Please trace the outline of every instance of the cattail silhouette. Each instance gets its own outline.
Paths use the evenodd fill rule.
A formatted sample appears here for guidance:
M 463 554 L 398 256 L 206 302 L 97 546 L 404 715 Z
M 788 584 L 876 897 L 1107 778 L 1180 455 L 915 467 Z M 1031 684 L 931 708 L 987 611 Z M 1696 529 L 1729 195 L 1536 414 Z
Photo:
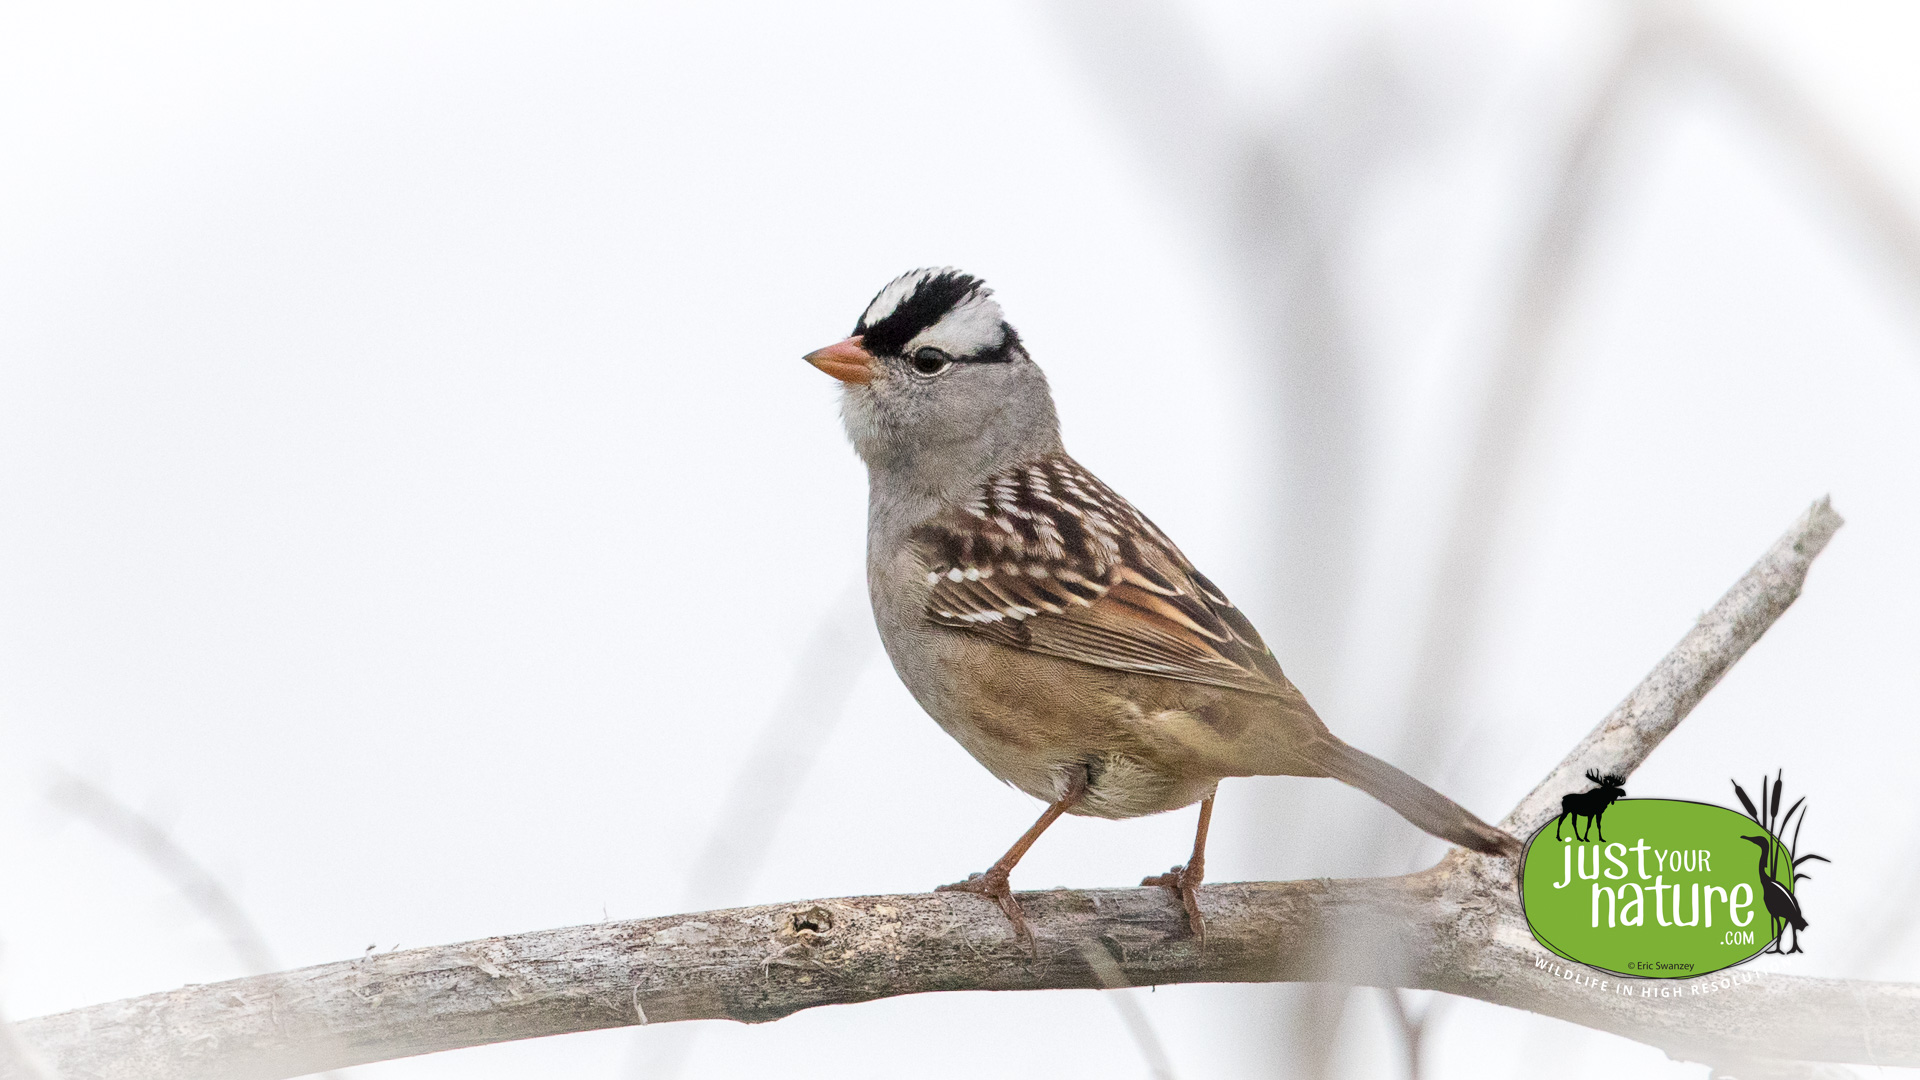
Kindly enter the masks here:
M 1758 789 L 1761 802 L 1758 808 L 1737 781 L 1732 781 L 1735 793 L 1750 817 L 1766 830 L 1765 837 L 1745 836 L 1741 837 L 1762 847 L 1759 862 L 1760 888 L 1763 902 L 1770 915 L 1773 940 L 1767 951 L 1775 953 L 1800 953 L 1798 934 L 1808 925 L 1795 894 L 1799 881 L 1811 878 L 1798 868 L 1809 860 L 1831 862 L 1826 857 L 1811 853 L 1800 855 L 1797 850 L 1800 828 L 1805 819 L 1805 796 L 1799 799 L 1783 814 L 1779 813 L 1783 794 L 1783 770 L 1779 770 L 1770 786 L 1764 777 Z M 1791 884 L 1782 884 L 1776 874 L 1782 847 L 1793 871 Z M 1775 839 L 1789 822 L 1794 826 L 1790 844 Z M 1788 926 L 1793 929 L 1792 947 L 1783 949 L 1780 940 Z

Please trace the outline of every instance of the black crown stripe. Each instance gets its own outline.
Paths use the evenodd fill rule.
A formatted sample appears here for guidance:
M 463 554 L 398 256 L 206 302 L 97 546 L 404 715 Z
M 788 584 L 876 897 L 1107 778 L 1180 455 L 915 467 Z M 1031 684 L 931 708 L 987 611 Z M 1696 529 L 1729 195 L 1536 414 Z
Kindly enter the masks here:
M 984 289 L 984 282 L 964 272 L 949 270 L 934 274 L 924 280 L 888 314 L 869 327 L 863 314 L 852 333 L 862 337 L 864 347 L 876 356 L 897 356 L 909 341 L 936 323 L 956 306 Z M 954 357 L 957 362 L 1007 362 L 1020 340 L 1012 327 L 1002 322 L 1004 334 L 1000 345 L 986 352 Z

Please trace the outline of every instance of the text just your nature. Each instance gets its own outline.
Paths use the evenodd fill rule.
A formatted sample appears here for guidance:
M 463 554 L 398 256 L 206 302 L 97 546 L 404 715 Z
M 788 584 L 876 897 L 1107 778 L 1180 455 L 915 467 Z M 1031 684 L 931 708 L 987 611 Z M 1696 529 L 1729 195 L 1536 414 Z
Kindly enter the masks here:
M 1753 923 L 1753 887 L 1743 882 L 1728 888 L 1708 883 L 1703 890 L 1701 880 L 1687 881 L 1682 875 L 1711 873 L 1711 852 L 1705 849 L 1652 849 L 1642 837 L 1632 846 L 1619 842 L 1591 845 L 1564 840 L 1562 878 L 1553 888 L 1577 888 L 1576 879 L 1591 881 L 1591 928 L 1602 928 L 1603 898 L 1605 927 L 1644 925 L 1650 899 L 1653 917 L 1659 926 L 1699 926 L 1713 927 L 1716 899 L 1725 912 L 1724 921 L 1742 929 Z M 1654 870 L 1649 874 L 1649 856 Z M 1601 881 L 1619 882 L 1611 886 Z

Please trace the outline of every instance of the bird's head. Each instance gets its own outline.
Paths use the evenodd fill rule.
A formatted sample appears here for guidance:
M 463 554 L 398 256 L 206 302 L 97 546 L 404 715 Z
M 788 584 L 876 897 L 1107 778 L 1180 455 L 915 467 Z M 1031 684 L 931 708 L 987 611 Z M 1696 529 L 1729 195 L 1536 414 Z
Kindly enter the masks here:
M 978 279 L 951 268 L 912 270 L 886 285 L 867 306 L 847 339 L 808 354 L 805 359 L 844 384 L 842 413 L 850 439 L 870 470 L 887 473 L 928 492 L 951 492 L 1009 464 L 1059 448 L 1058 420 L 1044 375 L 1028 356 L 1015 329 L 1006 322 L 990 290 Z
M 1771 842 L 1770 838 L 1758 836 L 1744 836 L 1743 834 L 1742 839 L 1753 843 L 1760 847 L 1763 851 L 1768 850 L 1771 846 Z

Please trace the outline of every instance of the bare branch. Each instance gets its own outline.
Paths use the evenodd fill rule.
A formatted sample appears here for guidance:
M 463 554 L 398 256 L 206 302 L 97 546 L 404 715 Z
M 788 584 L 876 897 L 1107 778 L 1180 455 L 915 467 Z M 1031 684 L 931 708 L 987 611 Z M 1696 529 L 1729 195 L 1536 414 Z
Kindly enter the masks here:
M 1446 865 L 1403 878 L 1232 884 L 1205 888 L 1208 949 L 1194 949 L 1181 912 L 1161 889 L 1023 893 L 1038 953 L 1029 955 L 992 907 L 972 897 L 938 894 L 845 898 L 576 927 L 402 952 L 157 994 L 25 1022 L 21 1032 L 52 1055 L 69 1078 L 266 1078 L 460 1047 L 622 1025 L 695 1019 L 774 1020 L 806 1008 L 933 991 L 1092 988 L 1104 985 L 1082 958 L 1080 943 L 1105 936 L 1115 942 L 1123 975 L 1134 984 L 1320 980 L 1435 989 L 1552 1015 L 1647 1042 L 1691 1058 L 1747 1055 L 1920 1066 L 1920 986 L 1756 975 L 1723 997 L 1648 998 L 1568 990 L 1568 972 L 1513 922 L 1512 900 L 1477 895 L 1477 877 Z M 1378 959 L 1330 956 L 1313 942 L 1357 933 L 1376 934 L 1393 946 Z
M 1161 888 L 1023 893 L 1034 944 L 1030 954 L 993 903 L 956 893 L 842 898 L 575 927 L 388 954 L 140 997 L 23 1022 L 18 1030 L 71 1080 L 264 1079 L 454 1048 L 613 1026 L 717 1018 L 760 1023 L 813 1007 L 935 991 L 1052 989 L 1196 982 L 1312 981 L 1435 990 L 1550 1015 L 1654 1045 L 1677 1057 L 1700 1061 L 1824 1061 L 1920 1067 L 1920 986 L 1740 972 L 1681 983 L 1611 978 L 1560 962 L 1533 940 L 1519 909 L 1511 862 L 1456 851 L 1431 869 L 1405 877 L 1212 885 L 1201 890 L 1208 947 L 1195 947 L 1182 909 Z M 1631 771 L 1787 608 L 1840 520 L 1823 499 L 1809 510 L 1507 820 L 1519 826 L 1542 820 L 1542 792 L 1561 790 L 1587 766 Z M 1088 962 L 1085 943 L 1099 942 L 1116 972 Z M 1365 950 L 1327 947 L 1358 939 L 1377 944 Z M 0 1063 L 3 1080 L 28 1075 Z

